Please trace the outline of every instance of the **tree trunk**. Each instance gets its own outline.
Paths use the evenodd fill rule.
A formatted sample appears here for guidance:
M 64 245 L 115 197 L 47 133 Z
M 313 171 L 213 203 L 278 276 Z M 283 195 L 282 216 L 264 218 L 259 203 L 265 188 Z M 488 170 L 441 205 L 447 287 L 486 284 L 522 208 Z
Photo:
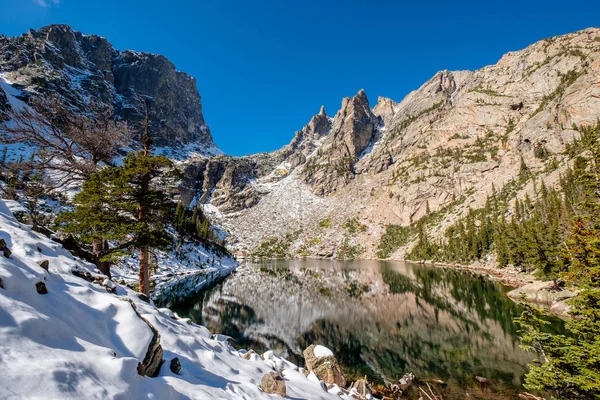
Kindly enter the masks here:
M 149 252 L 147 247 L 140 247 L 140 261 L 139 284 L 139 292 L 145 294 L 149 299 L 150 293 L 149 268 Z
M 140 261 L 139 284 L 139 292 L 144 294 L 150 299 L 150 279 L 149 263 L 150 257 L 149 248 L 146 246 L 140 246 Z M 147 209 L 145 206 L 146 197 L 150 188 L 151 178 L 150 173 L 145 173 L 142 177 L 140 188 L 140 197 L 138 207 L 138 222 L 145 224 L 147 216 Z M 144 103 L 145 111 L 144 132 L 142 137 L 143 151 L 144 157 L 149 157 L 149 152 L 150 141 L 149 132 L 149 115 L 148 110 L 149 106 L 146 100 Z
M 94 256 L 94 263 L 98 268 L 102 274 L 106 275 L 111 280 L 110 262 L 105 261 L 101 261 L 100 255 L 103 251 L 107 249 L 107 243 L 99 239 L 94 239 L 92 243 L 92 247 Z

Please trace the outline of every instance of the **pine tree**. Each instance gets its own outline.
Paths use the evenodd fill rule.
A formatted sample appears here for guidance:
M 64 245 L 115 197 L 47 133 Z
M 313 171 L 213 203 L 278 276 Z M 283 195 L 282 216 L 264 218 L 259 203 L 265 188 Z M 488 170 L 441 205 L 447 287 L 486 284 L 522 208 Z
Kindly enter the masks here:
M 175 185 L 180 176 L 169 159 L 163 156 L 151 156 L 150 151 L 150 138 L 148 128 L 148 108 L 146 107 L 145 127 L 141 139 L 143 150 L 129 153 L 121 166 L 104 168 L 93 174 L 83 185 L 83 189 L 74 199 L 75 210 L 61 215 L 61 221 L 66 223 L 65 230 L 71 232 L 84 242 L 95 244 L 95 255 L 98 261 L 104 261 L 119 254 L 124 248 L 133 247 L 139 251 L 139 291 L 149 297 L 150 287 L 150 275 L 149 266 L 151 249 L 165 249 L 173 242 L 166 228 L 175 205 L 166 193 L 166 189 Z M 112 247 L 98 246 L 109 241 L 115 243 Z
M 597 142 L 600 124 L 595 127 L 582 129 L 582 140 L 590 154 L 589 159 L 576 161 L 575 169 L 579 171 L 578 183 L 582 187 L 580 202 L 573 205 L 577 211 L 572 230 L 568 237 L 566 251 L 555 257 L 568 266 L 568 273 L 564 275 L 568 282 L 583 287 L 582 292 L 571 301 L 571 319 L 566 322 L 567 335 L 554 335 L 546 332 L 544 326 L 548 324 L 541 316 L 540 311 L 528 307 L 516 321 L 521 329 L 522 342 L 527 350 L 537 353 L 542 359 L 540 363 L 531 365 L 524 384 L 528 389 L 553 392 L 558 399 L 600 399 L 600 318 L 600 199 L 598 195 L 600 187 L 600 146 Z M 566 199 L 574 193 L 567 193 Z

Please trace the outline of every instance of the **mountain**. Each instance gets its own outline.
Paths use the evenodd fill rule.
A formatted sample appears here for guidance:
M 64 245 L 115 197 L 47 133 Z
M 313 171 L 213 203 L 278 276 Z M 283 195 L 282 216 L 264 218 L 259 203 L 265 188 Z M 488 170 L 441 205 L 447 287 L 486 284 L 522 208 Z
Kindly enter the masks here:
M 80 112 L 89 112 L 91 102 L 97 102 L 112 107 L 117 117 L 129 122 L 134 126 L 139 126 L 145 115 L 145 102 L 149 109 L 150 130 L 156 146 L 198 152 L 202 154 L 219 154 L 203 116 L 201 99 L 196 87 L 196 79 L 183 72 L 177 71 L 173 63 L 163 56 L 133 51 L 117 51 L 105 38 L 95 35 L 86 35 L 76 31 L 65 25 L 50 25 L 14 38 L 0 36 L 0 78 L 22 91 L 20 96 L 23 100 L 42 94 L 57 95 L 74 110 Z M 8 107 L 5 93 L 0 88 L 0 119 Z
M 128 51 L 116 51 L 106 39 L 74 31 L 66 25 L 51 25 L 15 38 L 0 37 L 0 119 L 16 96 L 24 100 L 42 93 L 56 94 L 74 109 L 87 113 L 91 100 L 112 106 L 118 117 L 138 125 L 145 114 L 144 103 L 150 103 L 151 131 L 159 150 L 178 159 L 185 175 L 180 187 L 184 201 L 204 204 L 205 212 L 229 232 L 228 246 L 241 253 L 269 256 L 375 257 L 382 235 L 390 224 L 406 226 L 428 214 L 435 214 L 435 224 L 428 224 L 428 234 L 437 238 L 466 211 L 484 206 L 487 196 L 518 178 L 524 165 L 534 177 L 512 192 L 508 201 L 534 194 L 535 185 L 543 180 L 547 186 L 554 186 L 574 159 L 564 151 L 579 135 L 577 127 L 593 124 L 600 116 L 600 29 L 594 28 L 539 41 L 522 50 L 505 54 L 496 64 L 473 71 L 441 71 L 400 101 L 380 97 L 373 105 L 364 90 L 343 100 L 340 109 L 332 116 L 322 107 L 288 144 L 277 151 L 238 157 L 224 156 L 215 145 L 202 114 L 202 104 L 193 78 L 177 70 L 164 56 Z M 400 248 L 390 257 L 403 258 L 409 245 Z
M 206 208 L 231 232 L 230 245 L 239 251 L 270 256 L 300 256 L 373 257 L 387 224 L 407 225 L 429 213 L 438 213 L 438 220 L 429 229 L 432 236 L 440 236 L 448 226 L 469 209 L 482 207 L 488 194 L 518 177 L 520 169 L 525 165 L 534 177 L 514 193 L 511 198 L 524 197 L 543 179 L 547 186 L 556 186 L 560 175 L 573 162 L 564 150 L 579 134 L 576 127 L 595 123 L 600 116 L 600 29 L 589 29 L 540 41 L 522 50 L 505 54 L 496 64 L 473 71 L 441 71 L 399 102 L 380 97 L 373 107 L 363 90 L 343 101 L 340 110 L 331 118 L 322 108 L 301 131 L 297 132 L 290 144 L 277 151 L 238 158 L 224 156 L 208 159 L 192 158 L 186 161 L 186 180 L 183 187 L 188 196 L 211 206 Z M 391 257 L 402 258 L 407 248 L 401 248 Z

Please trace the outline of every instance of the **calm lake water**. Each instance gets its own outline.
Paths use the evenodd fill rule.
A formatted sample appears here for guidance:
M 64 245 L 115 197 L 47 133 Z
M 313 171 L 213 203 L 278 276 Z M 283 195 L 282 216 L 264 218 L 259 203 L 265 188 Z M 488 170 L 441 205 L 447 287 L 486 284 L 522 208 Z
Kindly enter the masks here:
M 224 281 L 192 298 L 183 300 L 172 306 L 173 310 L 216 332 L 234 337 L 237 348 L 251 348 L 258 352 L 270 349 L 302 366 L 302 350 L 312 343 L 324 345 L 332 349 L 347 375 L 353 378 L 368 375 L 372 382 L 397 381 L 405 372 L 412 372 L 420 379 L 442 379 L 448 384 L 443 387 L 444 398 L 464 398 L 467 392 L 471 398 L 513 398 L 519 390 L 531 356 L 520 348 L 513 318 L 520 314 L 520 308 L 505 295 L 507 289 L 499 284 L 468 272 L 415 264 L 374 261 L 286 260 L 246 264 Z M 494 383 L 483 388 L 473 379 L 475 375 L 487 378 Z

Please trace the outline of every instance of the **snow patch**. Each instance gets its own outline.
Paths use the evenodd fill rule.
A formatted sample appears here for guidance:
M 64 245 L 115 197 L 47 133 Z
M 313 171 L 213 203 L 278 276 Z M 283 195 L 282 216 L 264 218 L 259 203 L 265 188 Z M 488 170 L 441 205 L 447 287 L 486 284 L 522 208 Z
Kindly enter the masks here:
M 318 358 L 334 356 L 333 352 L 329 349 L 327 347 L 320 345 L 316 345 L 313 351 L 315 356 Z

